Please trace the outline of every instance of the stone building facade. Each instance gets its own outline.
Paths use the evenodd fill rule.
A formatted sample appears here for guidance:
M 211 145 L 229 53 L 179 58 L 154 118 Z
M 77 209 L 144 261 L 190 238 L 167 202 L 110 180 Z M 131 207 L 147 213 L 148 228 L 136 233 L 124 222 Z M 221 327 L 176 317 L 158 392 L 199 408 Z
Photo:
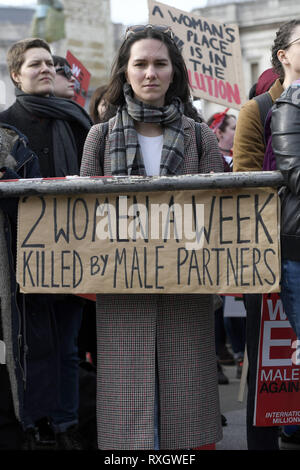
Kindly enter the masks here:
M 13 102 L 15 98 L 14 93 L 14 88 L 8 73 L 7 71 L 6 58 L 6 54 L 9 47 L 16 41 L 22 38 L 28 37 L 30 26 L 34 12 L 34 9 L 30 8 L 22 8 L 0 7 L 0 110 L 2 110 Z
M 64 55 L 68 49 L 81 61 L 91 74 L 90 88 L 94 88 L 106 82 L 109 76 L 110 69 L 115 50 L 114 43 L 114 30 L 110 15 L 110 4 L 109 0 L 90 0 L 86 1 L 78 0 L 61 0 L 64 5 L 66 38 L 57 43 L 53 43 L 53 47 L 58 55 Z
M 52 53 L 64 56 L 68 49 L 76 56 L 91 73 L 89 95 L 98 86 L 107 82 L 116 48 L 116 43 L 122 30 L 122 25 L 113 25 L 111 21 L 109 0 L 61 0 L 64 6 L 66 38 L 51 44 Z M 35 8 L 6 7 L 2 6 L 0 10 L 0 110 L 9 106 L 14 100 L 14 88 L 7 71 L 6 60 L 6 53 L 11 44 L 23 38 L 30 36 L 32 20 L 35 12 Z
M 242 55 L 244 79 L 246 94 L 262 71 L 270 66 L 270 49 L 277 29 L 282 22 L 295 18 L 300 18 L 300 2 L 296 0 L 208 0 L 206 7 L 192 10 L 201 16 L 214 19 L 226 23 L 236 23 L 239 27 Z M 66 38 L 51 44 L 54 53 L 64 56 L 68 48 L 80 60 L 91 73 L 91 80 L 89 94 L 98 86 L 108 81 L 112 60 L 124 28 L 121 24 L 113 25 L 110 16 L 110 0 L 62 0 L 65 12 L 65 22 Z M 9 46 L 14 42 L 29 35 L 31 23 L 35 10 L 31 8 L 7 7 L 0 7 L 0 109 L 3 108 L 3 87 L 6 92 L 6 107 L 14 101 L 14 90 L 6 70 L 6 52 Z M 212 103 L 204 102 L 202 105 L 204 117 L 208 118 L 211 113 L 223 108 Z

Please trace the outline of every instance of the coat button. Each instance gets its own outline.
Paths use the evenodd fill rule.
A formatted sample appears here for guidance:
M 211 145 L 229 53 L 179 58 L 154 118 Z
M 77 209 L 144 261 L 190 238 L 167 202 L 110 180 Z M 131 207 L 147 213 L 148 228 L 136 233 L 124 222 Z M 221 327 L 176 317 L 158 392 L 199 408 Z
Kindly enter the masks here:
M 46 147 L 42 149 L 42 152 L 47 155 L 49 153 L 49 149 L 50 148 Z

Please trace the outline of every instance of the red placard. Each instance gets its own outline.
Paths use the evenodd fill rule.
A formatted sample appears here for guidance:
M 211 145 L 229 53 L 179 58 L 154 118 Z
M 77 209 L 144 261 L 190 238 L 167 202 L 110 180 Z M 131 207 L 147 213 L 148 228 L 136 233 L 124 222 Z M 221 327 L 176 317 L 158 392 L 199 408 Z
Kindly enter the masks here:
M 91 74 L 75 56 L 68 50 L 66 56 L 66 58 L 70 65 L 72 70 L 72 72 L 76 79 L 75 86 L 75 95 L 73 99 L 75 101 L 79 104 L 84 107 L 86 101 L 87 95 Z
M 96 300 L 96 294 L 75 294 L 80 297 L 85 298 L 87 299 L 95 302 Z
M 300 424 L 300 364 L 296 360 L 296 354 L 297 338 L 288 321 L 283 308 L 282 303 L 278 294 L 263 294 L 262 311 L 257 376 L 256 402 L 254 420 L 254 425 L 259 426 L 275 426 Z

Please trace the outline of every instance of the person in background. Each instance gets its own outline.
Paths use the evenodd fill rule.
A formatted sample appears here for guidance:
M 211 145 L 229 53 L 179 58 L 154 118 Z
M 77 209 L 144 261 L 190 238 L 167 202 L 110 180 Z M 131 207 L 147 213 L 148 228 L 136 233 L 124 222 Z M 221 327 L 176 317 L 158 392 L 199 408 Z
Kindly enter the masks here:
M 213 114 L 208 120 L 207 124 L 213 131 L 218 139 L 219 147 L 224 159 L 225 172 L 232 171 L 233 162 L 232 157 L 232 152 L 233 142 L 236 126 L 236 118 L 233 114 L 228 114 L 229 107 L 222 112 Z
M 72 99 L 75 94 L 75 78 L 72 72 L 70 65 L 67 60 L 63 57 L 55 55 L 53 55 L 53 61 L 56 73 L 54 81 L 54 96 L 67 99 Z
M 103 122 L 104 116 L 106 121 L 116 114 L 117 107 L 108 103 L 105 98 L 105 94 L 107 90 L 107 85 L 103 85 L 97 88 L 96 88 L 91 97 L 89 107 L 89 113 L 92 120 L 94 124 L 98 123 Z
M 82 318 L 77 340 L 78 355 L 79 361 L 79 397 L 78 420 L 78 429 L 81 441 L 85 450 L 97 449 L 96 426 L 96 381 L 95 377 L 96 363 L 96 306 L 95 301 L 81 297 L 82 305 Z M 75 91 L 74 87 L 75 79 L 68 61 L 63 57 L 54 55 L 53 60 L 56 72 L 54 84 L 54 95 L 61 98 L 70 99 L 74 97 Z M 43 420 L 39 422 L 39 431 L 44 437 L 45 441 L 47 437 L 47 423 Z M 41 431 L 41 426 L 43 426 L 43 434 Z
M 300 265 L 299 246 L 299 213 L 300 209 L 299 200 L 299 143 L 300 139 L 299 124 L 300 114 L 299 110 L 300 30 L 300 20 L 294 20 L 282 25 L 277 34 L 276 47 L 273 51 L 273 66 L 282 78 L 284 91 L 276 101 L 272 109 L 271 122 L 271 137 L 272 149 L 276 159 L 276 169 L 281 171 L 284 179 L 284 187 L 280 189 L 281 207 L 281 290 L 280 294 L 284 310 L 297 338 L 294 355 L 294 364 L 300 364 L 300 314 L 298 293 Z M 300 438 L 300 426 L 284 426 L 281 433 L 281 446 L 288 448 L 292 444 L 296 444 L 299 450 Z
M 99 449 L 182 449 L 214 444 L 223 436 L 219 406 L 214 339 L 213 295 L 115 294 L 97 295 L 97 401 L 98 445 Z M 104 140 L 104 175 L 178 175 L 195 173 L 222 172 L 224 167 L 215 136 L 206 124 L 201 123 L 202 155 L 198 154 L 196 138 L 195 121 L 184 114 L 192 108 L 186 67 L 171 30 L 168 26 L 146 25 L 129 27 L 115 60 L 106 97 L 109 103 L 118 106 L 117 115 L 109 120 L 109 128 Z M 84 148 L 80 175 L 85 176 L 103 175 L 99 159 L 99 150 L 103 144 L 102 124 L 96 124 L 89 133 Z
M 253 425 L 255 406 L 256 380 L 257 374 L 257 359 L 260 327 L 261 311 L 261 304 L 262 298 L 261 294 L 247 294 L 243 296 L 246 310 L 246 343 L 248 362 L 248 374 L 247 378 L 248 384 L 246 420 L 247 432 L 247 442 L 248 450 L 279 450 L 278 438 L 280 429 L 276 426 L 270 427 L 257 427 Z M 260 112 L 257 102 L 252 98 L 242 106 L 238 119 L 233 148 L 233 171 L 262 171 L 265 150 L 264 133 L 264 128 L 260 118 Z M 268 88 L 273 101 L 279 97 L 283 89 L 279 78 L 274 78 L 274 72 L 272 68 L 259 77 L 256 87 L 256 93 L 262 89 Z
M 24 386 L 26 381 L 23 359 L 23 352 L 26 347 L 26 338 L 24 338 L 24 326 L 23 295 L 18 290 L 16 280 L 16 250 L 17 214 L 18 198 L 10 198 L 6 197 L 0 199 L 0 260 L 1 267 L 0 284 L 0 412 L 0 450 L 22 450 L 24 435 L 23 431 L 24 413 Z M 26 137 L 15 128 L 0 122 L 0 185 L 2 180 L 17 180 L 21 178 L 34 178 L 41 177 L 37 157 L 29 147 Z
M 252 98 L 245 103 L 240 110 L 236 125 L 236 129 L 234 137 L 233 148 L 233 172 L 242 171 L 261 171 L 263 167 L 264 156 L 266 148 L 264 140 L 264 127 L 261 121 L 259 105 L 252 95 L 254 92 L 252 89 L 251 94 Z M 278 74 L 273 68 L 269 68 L 261 74 L 255 86 L 255 97 L 267 92 L 270 94 L 273 104 L 283 91 L 282 84 Z
M 245 305 L 247 313 L 246 328 L 246 340 L 249 365 L 248 380 L 247 415 L 247 441 L 249 450 L 279 450 L 279 430 L 277 426 L 271 427 L 254 427 L 253 422 L 255 401 L 256 379 L 257 355 L 259 339 L 261 306 L 261 295 L 248 293 L 245 297 Z M 256 99 L 251 99 L 242 107 L 238 118 L 233 150 L 233 171 L 262 171 L 266 148 L 264 136 L 264 126 L 261 121 L 259 107 Z M 297 74 L 297 61 L 293 62 L 293 67 L 288 63 L 288 70 L 284 67 L 286 60 L 285 53 L 289 48 L 290 43 L 300 36 L 299 30 L 300 20 L 293 20 L 281 25 L 277 32 L 271 51 L 272 68 L 267 70 L 259 77 L 256 87 L 256 96 L 268 91 L 274 103 L 291 83 Z M 286 426 L 281 434 L 281 445 L 290 442 L 299 443 L 299 436 L 298 427 Z M 293 54 L 293 51 L 289 51 L 288 55 Z
M 38 431 L 37 424 L 41 419 L 48 417 L 55 434 L 58 449 L 80 449 L 81 445 L 77 430 L 78 416 L 78 364 L 77 341 L 82 315 L 82 303 L 77 297 L 69 295 L 55 295 L 29 294 L 25 296 L 26 320 L 26 338 L 29 349 L 24 351 L 24 362 L 27 370 L 26 387 L 24 399 L 24 424 L 27 438 L 25 448 L 29 449 L 34 448 Z M 27 38 L 12 44 L 7 55 L 7 61 L 11 78 L 15 86 L 16 100 L 14 104 L 0 114 L 0 120 L 16 127 L 28 137 L 29 145 L 38 157 L 40 172 L 43 177 L 60 177 L 79 174 L 79 170 L 84 142 L 92 123 L 87 113 L 73 101 L 54 96 L 55 69 L 50 47 L 43 39 Z
M 230 363 L 236 364 L 237 369 L 236 374 L 237 379 L 241 377 L 245 345 L 245 318 L 239 317 L 224 317 L 225 304 L 226 300 L 226 296 L 222 296 L 223 304 L 221 308 L 216 313 L 216 341 L 217 353 L 219 361 L 219 372 L 222 378 L 222 371 L 221 364 L 226 364 L 226 360 Z M 233 164 L 232 150 L 236 126 L 236 117 L 232 114 L 228 114 L 229 107 L 222 112 L 215 113 L 208 119 L 207 123 L 213 131 L 218 139 L 219 147 L 223 157 L 225 172 L 232 172 Z M 231 345 L 234 359 L 233 362 L 229 362 L 229 354 L 227 352 L 226 339 L 228 339 Z

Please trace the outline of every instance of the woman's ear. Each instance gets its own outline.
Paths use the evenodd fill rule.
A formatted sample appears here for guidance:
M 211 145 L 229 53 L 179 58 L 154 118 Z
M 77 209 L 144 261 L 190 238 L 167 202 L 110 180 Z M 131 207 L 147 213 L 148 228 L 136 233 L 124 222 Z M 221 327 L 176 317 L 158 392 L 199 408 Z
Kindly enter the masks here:
M 217 138 L 217 139 L 219 142 L 222 136 L 223 133 L 219 128 L 215 130 L 215 134 Z
M 278 60 L 283 64 L 285 65 L 289 64 L 289 60 L 286 53 L 286 50 L 281 49 L 283 50 L 278 50 L 277 55 Z
M 12 71 L 11 73 L 11 77 L 14 82 L 19 89 L 20 87 L 20 83 L 19 74 L 16 72 Z

